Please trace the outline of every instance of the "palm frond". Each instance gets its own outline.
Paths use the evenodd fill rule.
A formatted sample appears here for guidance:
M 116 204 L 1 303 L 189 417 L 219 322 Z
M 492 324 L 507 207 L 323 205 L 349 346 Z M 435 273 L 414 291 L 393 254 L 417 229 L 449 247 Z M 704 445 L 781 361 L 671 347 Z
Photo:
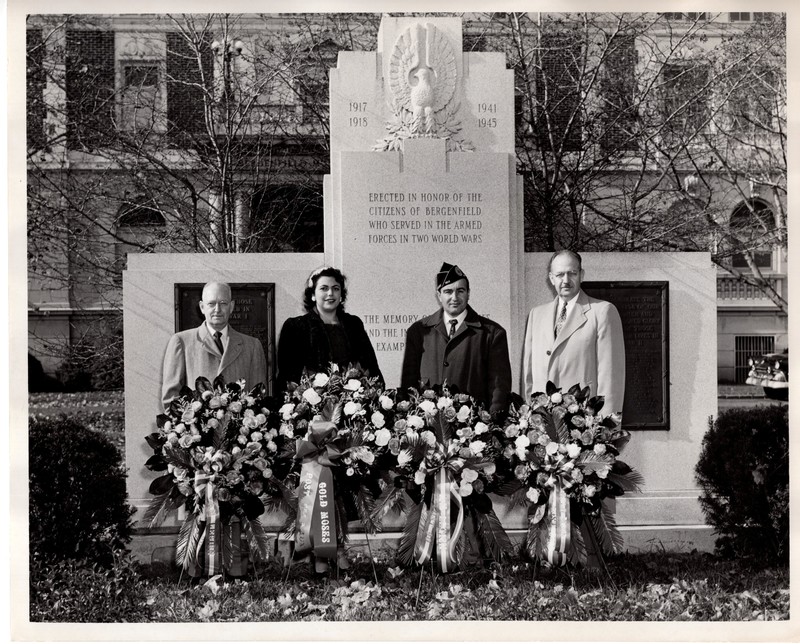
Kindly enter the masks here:
M 278 494 L 273 494 L 267 495 L 266 499 L 262 499 L 266 510 L 272 512 L 281 511 L 293 517 L 296 512 L 297 504 L 297 495 L 296 490 L 289 487 L 275 477 L 269 480 L 278 490 Z
M 513 547 L 509 538 L 497 516 L 493 508 L 487 514 L 477 512 L 478 535 L 484 545 L 495 561 L 501 561 L 504 555 L 511 555 L 513 551 Z
M 542 419 L 544 427 L 550 439 L 555 442 L 559 442 L 558 433 L 556 429 L 555 421 L 552 414 L 548 413 L 541 413 L 540 415 Z
M 397 551 L 396 558 L 400 564 L 408 566 L 412 565 L 414 560 L 414 549 L 416 544 L 416 540 L 423 504 L 419 503 L 414 505 L 408 512 L 402 534 Z
M 189 515 L 181 526 L 176 546 L 176 562 L 185 569 L 197 566 L 197 553 L 198 545 L 201 539 L 202 533 L 198 514 L 196 512 Z
M 593 528 L 601 549 L 604 554 L 615 554 L 621 552 L 624 544 L 623 538 L 616 525 L 614 514 L 604 503 L 598 516 L 588 516 L 591 525 L 589 529 Z
M 559 443 L 564 443 L 568 441 L 570 437 L 570 431 L 566 424 L 565 420 L 566 410 L 562 407 L 556 407 L 552 413 L 556 434 Z
M 546 540 L 550 525 L 550 518 L 549 514 L 545 514 L 539 522 L 535 523 L 529 521 L 528 531 L 526 535 L 525 544 L 526 551 L 529 557 L 533 559 L 543 559 Z
M 616 484 L 624 490 L 627 491 L 639 491 L 644 482 L 644 478 L 638 471 L 632 470 L 625 474 L 618 474 L 610 471 L 606 479 Z
M 382 530 L 382 519 L 390 512 L 396 510 L 402 513 L 405 509 L 406 503 L 402 488 L 397 487 L 390 483 L 383 490 L 380 496 L 375 503 L 372 513 L 372 519 L 379 531 Z
M 587 555 L 586 546 L 581 531 L 580 526 L 573 522 L 570 522 L 570 547 L 567 555 L 569 563 L 575 564 L 580 563 L 586 566 L 587 560 Z
M 157 527 L 163 522 L 168 512 L 181 506 L 185 501 L 185 497 L 179 493 L 176 496 L 176 488 L 167 492 L 160 494 L 153 498 L 142 519 L 142 523 L 149 528 Z
M 227 430 L 230 420 L 230 416 L 227 412 L 220 423 L 214 430 L 212 443 L 215 450 L 220 450 L 223 446 L 225 442 L 227 434 Z
M 467 540 L 466 535 L 464 531 L 462 531 L 457 540 L 455 545 L 454 552 L 455 560 L 456 564 L 460 566 L 463 559 L 464 554 L 466 550 L 466 546 Z
M 368 489 L 362 484 L 355 494 L 356 507 L 362 524 L 365 531 L 373 534 L 381 530 L 381 524 L 375 521 L 374 516 L 376 501 Z
M 174 448 L 169 444 L 165 444 L 162 449 L 162 454 L 167 462 L 178 467 L 189 469 L 192 467 L 192 462 L 188 451 L 181 449 Z
M 251 555 L 262 561 L 268 560 L 268 538 L 261 522 L 257 519 L 251 521 L 244 517 L 240 517 L 242 528 L 250 547 Z

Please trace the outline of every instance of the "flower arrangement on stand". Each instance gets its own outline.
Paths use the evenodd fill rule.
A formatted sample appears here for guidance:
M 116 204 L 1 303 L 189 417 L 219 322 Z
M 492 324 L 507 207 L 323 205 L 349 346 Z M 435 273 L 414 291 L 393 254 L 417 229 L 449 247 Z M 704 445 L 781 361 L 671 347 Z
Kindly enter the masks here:
M 496 426 L 487 412 L 478 407 L 470 396 L 452 391 L 446 386 L 435 386 L 421 392 L 410 388 L 410 399 L 396 402 L 393 408 L 394 418 L 388 445 L 391 463 L 385 479 L 388 483 L 376 505 L 376 516 L 383 516 L 394 508 L 404 508 L 404 494 L 415 503 L 408 511 L 397 555 L 398 562 L 405 565 L 424 564 L 435 558 L 439 570 L 444 573 L 451 572 L 463 562 L 467 548 L 472 559 L 478 551 L 497 560 L 512 552 L 512 546 L 495 513 L 488 495 L 497 485 L 495 460 L 500 456 L 502 429 Z M 393 401 L 395 394 L 384 396 Z
M 212 383 L 203 377 L 196 379 L 194 391 L 185 387 L 179 396 L 172 400 L 166 412 L 157 416 L 157 431 L 145 437 L 154 453 L 145 464 L 151 471 L 166 472 L 151 482 L 150 491 L 154 497 L 143 518 L 145 525 L 152 527 L 160 524 L 171 510 L 183 507 L 189 512 L 181 527 L 177 543 L 177 561 L 191 576 L 212 575 L 222 572 L 241 576 L 247 569 L 247 548 L 241 544 L 243 533 L 251 556 L 263 560 L 268 558 L 267 539 L 259 519 L 278 482 L 273 472 L 273 464 L 284 440 L 278 431 L 278 418 L 265 407 L 266 390 L 261 383 L 248 392 L 243 380 L 227 384 L 219 377 Z
M 389 443 L 381 406 L 382 393 L 377 386 L 377 378 L 368 378 L 359 367 L 350 367 L 343 374 L 335 364 L 327 372 L 305 373 L 298 384 L 285 393 L 285 404 L 279 410 L 281 420 L 280 433 L 292 442 L 293 448 L 280 455 L 293 461 L 294 466 L 285 481 L 284 490 L 296 489 L 294 511 L 290 512 L 285 529 L 295 534 L 295 553 L 300 554 L 312 552 L 318 557 L 337 559 L 338 550 L 348 537 L 348 522 L 359 519 L 368 533 L 381 529 L 373 519 L 373 507 L 380 490 L 379 462 Z M 339 557 L 340 566 L 347 562 Z
M 570 563 L 587 563 L 587 538 L 592 552 L 598 557 L 619 551 L 623 542 L 614 520 L 614 514 L 603 501 L 638 489 L 643 482 L 642 476 L 618 458 L 631 435 L 622 428 L 618 414 L 599 416 L 603 403 L 603 396 L 589 397 L 590 390 L 577 384 L 564 393 L 548 381 L 545 392 L 534 394 L 530 405 L 512 406 L 504 428 L 506 444 L 501 453 L 513 472 L 513 478 L 498 489 L 498 494 L 511 496 L 511 507 L 520 503 L 528 505 L 528 530 L 524 548 L 531 558 L 547 561 L 554 566 Z

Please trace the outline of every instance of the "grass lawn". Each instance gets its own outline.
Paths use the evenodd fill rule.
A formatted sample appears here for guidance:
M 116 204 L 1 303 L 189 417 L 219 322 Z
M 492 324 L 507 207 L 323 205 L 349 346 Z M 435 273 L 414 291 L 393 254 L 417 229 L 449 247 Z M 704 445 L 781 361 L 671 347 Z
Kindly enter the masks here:
M 307 564 L 295 564 L 288 571 L 276 563 L 261 567 L 257 574 L 246 580 L 215 578 L 202 582 L 191 580 L 173 570 L 139 565 L 126 559 L 110 570 L 68 562 L 31 571 L 31 620 L 54 622 L 212 622 L 347 620 L 563 620 L 657 621 L 674 620 L 724 621 L 783 620 L 789 619 L 789 568 L 766 568 L 757 561 L 725 560 L 704 553 L 678 554 L 656 552 L 651 554 L 621 555 L 608 561 L 608 574 L 597 570 L 546 570 L 521 560 L 443 576 L 427 570 L 404 570 L 385 560 L 373 564 L 357 552 L 352 570 L 318 579 L 311 576 Z M 107 435 L 120 449 L 124 448 L 124 396 L 121 391 L 73 394 L 31 394 L 29 415 L 37 417 L 68 415 Z
M 724 561 L 710 555 L 656 553 L 645 555 L 621 555 L 608 562 L 608 575 L 597 570 L 544 570 L 522 561 L 447 575 L 401 569 L 380 561 L 373 567 L 366 559 L 357 560 L 348 572 L 319 579 L 311 578 L 307 564 L 295 564 L 288 572 L 277 565 L 265 567 L 249 580 L 227 580 L 217 577 L 201 582 L 150 567 L 137 568 L 125 579 L 109 583 L 109 574 L 95 572 L 43 582 L 32 596 L 31 621 L 174 622 L 222 622 L 410 620 L 724 621 L 785 620 L 789 617 L 789 568 L 763 569 L 738 561 Z

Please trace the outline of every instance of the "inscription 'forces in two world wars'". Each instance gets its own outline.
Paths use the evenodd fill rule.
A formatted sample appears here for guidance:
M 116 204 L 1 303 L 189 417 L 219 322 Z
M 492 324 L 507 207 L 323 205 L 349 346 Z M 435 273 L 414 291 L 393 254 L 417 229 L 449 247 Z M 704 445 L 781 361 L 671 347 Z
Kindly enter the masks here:
M 452 244 L 480 244 L 483 240 L 482 202 L 484 194 L 477 192 L 370 192 L 368 196 L 368 227 L 367 244 L 418 244 L 429 243 Z

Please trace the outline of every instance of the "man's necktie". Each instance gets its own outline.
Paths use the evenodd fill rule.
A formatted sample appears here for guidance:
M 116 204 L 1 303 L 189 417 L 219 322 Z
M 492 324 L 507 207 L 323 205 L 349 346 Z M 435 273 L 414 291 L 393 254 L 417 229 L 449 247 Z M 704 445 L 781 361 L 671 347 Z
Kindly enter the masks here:
M 449 323 L 450 325 L 449 335 L 449 339 L 452 339 L 454 337 L 458 323 L 458 320 L 454 319 L 451 319 Z
M 220 354 L 224 354 L 224 347 L 221 338 L 221 332 L 217 331 L 213 335 L 215 343 L 220 352 Z
M 563 327 L 566 320 L 567 314 L 567 305 L 565 302 L 561 311 L 555 327 L 554 332 L 555 337 L 557 337 Z

